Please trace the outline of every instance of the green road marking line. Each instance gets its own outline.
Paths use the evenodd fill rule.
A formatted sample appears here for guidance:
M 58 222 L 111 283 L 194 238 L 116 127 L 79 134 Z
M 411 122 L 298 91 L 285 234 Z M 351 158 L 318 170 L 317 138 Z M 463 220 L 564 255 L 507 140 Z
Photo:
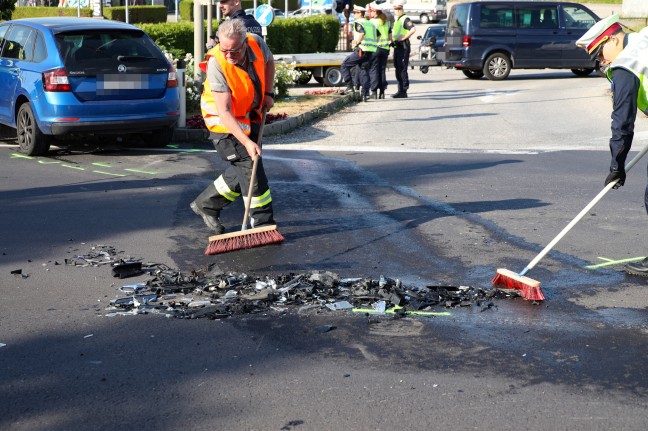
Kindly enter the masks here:
M 380 313 L 376 310 L 372 308 L 371 309 L 363 308 L 352 308 L 352 312 L 362 313 L 379 314 L 395 314 L 397 310 L 399 310 L 403 307 L 397 307 L 390 309 L 386 310 L 384 313 Z M 451 316 L 451 312 L 437 312 L 415 311 L 406 311 L 406 314 L 410 315 L 427 316 Z
M 122 174 L 121 174 L 106 172 L 97 170 L 93 170 L 92 172 L 102 174 L 113 176 L 122 177 L 124 177 L 128 175 Z
M 161 173 L 158 171 L 147 171 L 139 169 L 135 169 L 127 168 L 123 170 L 130 172 L 148 174 L 153 175 Z
M 175 148 L 175 149 L 179 148 L 179 144 L 170 144 L 166 145 L 166 147 L 171 148 Z
M 597 257 L 602 260 L 603 260 L 607 261 L 605 262 L 600 264 L 592 265 L 585 266 L 586 269 L 594 269 L 607 266 L 624 263 L 637 261 L 645 259 L 645 257 L 637 257 L 618 260 L 612 260 L 605 258 L 601 257 Z
M 58 164 L 63 163 L 60 161 L 52 161 L 42 160 L 38 160 L 38 163 L 41 164 Z
M 16 153 L 12 153 L 10 156 L 10 158 L 19 158 L 30 159 L 34 159 L 34 157 L 29 156 L 22 154 Z
M 81 167 L 75 166 L 64 164 L 63 164 L 60 166 L 72 169 L 81 170 L 86 170 L 85 168 Z
M 109 163 L 97 162 L 93 162 L 92 165 L 103 167 L 112 167 Z

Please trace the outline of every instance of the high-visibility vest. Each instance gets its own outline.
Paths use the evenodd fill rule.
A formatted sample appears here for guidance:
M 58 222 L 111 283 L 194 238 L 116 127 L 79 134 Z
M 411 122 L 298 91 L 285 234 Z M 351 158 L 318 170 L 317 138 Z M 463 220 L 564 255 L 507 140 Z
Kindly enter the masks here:
M 252 80 L 246 71 L 235 65 L 229 63 L 219 48 L 220 44 L 215 46 L 207 53 L 205 61 L 200 63 L 201 69 L 206 72 L 206 66 L 210 57 L 214 57 L 218 63 L 222 71 L 230 89 L 232 101 L 232 112 L 242 130 L 249 136 L 251 129 L 250 113 L 253 109 L 255 94 L 255 88 Z M 201 110 L 207 128 L 213 133 L 232 133 L 221 122 L 215 104 L 209 80 L 205 80 L 201 100 Z M 265 60 L 261 48 L 252 35 L 248 34 L 247 38 L 248 44 L 256 56 L 256 60 L 252 63 L 261 85 L 261 94 L 259 100 L 263 100 L 263 96 L 266 91 L 265 66 Z M 258 114 L 257 118 L 262 118 L 260 105 L 256 110 Z
M 372 18 L 371 21 L 380 35 L 378 38 L 377 44 L 378 48 L 389 49 L 389 43 L 390 45 L 389 37 L 390 21 L 383 21 L 379 18 Z
M 363 18 L 355 22 L 361 24 L 364 30 L 364 37 L 359 46 L 362 51 L 369 52 L 375 52 L 377 48 L 377 36 L 376 29 L 371 21 L 367 19 Z
M 398 40 L 401 37 L 405 36 L 409 31 L 409 30 L 404 29 L 403 25 L 406 19 L 410 17 L 404 14 L 399 17 L 396 20 L 392 31 L 392 35 L 394 40 Z
M 648 115 L 648 26 L 638 33 L 632 33 L 628 35 L 628 44 L 611 64 L 606 72 L 609 80 L 611 81 L 612 74 L 612 70 L 616 68 L 622 68 L 631 72 L 637 76 L 640 82 L 640 86 L 637 98 L 637 105 L 640 110 Z

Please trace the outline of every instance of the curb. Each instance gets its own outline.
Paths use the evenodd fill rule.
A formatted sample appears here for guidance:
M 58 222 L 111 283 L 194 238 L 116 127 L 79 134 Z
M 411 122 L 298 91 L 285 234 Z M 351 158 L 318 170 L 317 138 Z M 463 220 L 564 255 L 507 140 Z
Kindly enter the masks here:
M 264 127 L 264 136 L 273 136 L 285 134 L 297 128 L 310 123 L 317 119 L 331 114 L 337 112 L 354 101 L 353 95 L 345 95 L 337 99 L 316 108 L 293 117 L 289 117 L 285 119 L 269 124 Z M 205 129 L 194 129 L 177 127 L 174 131 L 173 142 L 179 143 L 183 143 L 205 141 L 209 141 L 209 132 Z

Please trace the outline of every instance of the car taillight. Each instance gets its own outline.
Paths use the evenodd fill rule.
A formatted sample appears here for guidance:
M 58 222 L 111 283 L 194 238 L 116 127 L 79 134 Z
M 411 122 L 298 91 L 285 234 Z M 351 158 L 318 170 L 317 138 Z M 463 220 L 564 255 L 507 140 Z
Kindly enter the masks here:
M 169 71 L 167 81 L 166 88 L 174 88 L 178 86 L 178 82 L 177 73 L 173 67 L 171 67 Z
M 470 36 L 464 35 L 462 41 L 462 45 L 463 47 L 467 47 L 471 46 L 472 42 L 472 37 Z
M 68 78 L 66 72 L 64 68 L 59 68 L 48 71 L 42 73 L 42 78 L 43 84 L 45 91 L 58 92 L 64 92 L 71 91 L 71 89 Z

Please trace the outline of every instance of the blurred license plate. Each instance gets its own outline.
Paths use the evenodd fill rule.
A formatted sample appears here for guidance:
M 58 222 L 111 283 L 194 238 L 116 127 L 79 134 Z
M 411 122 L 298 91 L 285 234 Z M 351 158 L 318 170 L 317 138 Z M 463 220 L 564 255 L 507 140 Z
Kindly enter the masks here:
M 129 90 L 150 89 L 148 75 L 136 74 L 106 74 L 97 76 L 97 94 L 110 94 L 119 91 Z

